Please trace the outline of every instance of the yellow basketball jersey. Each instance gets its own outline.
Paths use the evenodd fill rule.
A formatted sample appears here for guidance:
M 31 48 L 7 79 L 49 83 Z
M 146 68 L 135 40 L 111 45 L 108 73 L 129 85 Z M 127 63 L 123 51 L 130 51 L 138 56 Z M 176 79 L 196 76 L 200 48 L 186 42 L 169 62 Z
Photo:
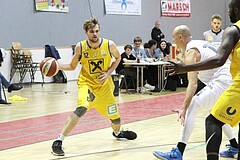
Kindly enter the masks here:
M 82 64 L 82 68 L 79 77 L 79 82 L 86 83 L 87 83 L 92 86 L 101 85 L 98 76 L 101 74 L 99 73 L 105 72 L 109 69 L 111 62 L 111 56 L 109 46 L 109 40 L 105 39 L 101 39 L 101 41 L 99 47 L 95 49 L 93 48 L 89 45 L 87 40 L 85 40 L 81 41 L 81 50 L 82 50 L 81 54 L 82 54 L 80 62 Z
M 231 56 L 230 58 L 232 62 L 231 63 L 230 71 L 232 75 L 232 78 L 234 82 L 240 82 L 240 72 L 239 68 L 240 56 L 240 41 L 237 42 L 239 43 L 237 43 L 232 51 L 230 56 Z M 236 26 L 240 27 L 240 20 L 236 22 L 235 25 L 238 25 Z

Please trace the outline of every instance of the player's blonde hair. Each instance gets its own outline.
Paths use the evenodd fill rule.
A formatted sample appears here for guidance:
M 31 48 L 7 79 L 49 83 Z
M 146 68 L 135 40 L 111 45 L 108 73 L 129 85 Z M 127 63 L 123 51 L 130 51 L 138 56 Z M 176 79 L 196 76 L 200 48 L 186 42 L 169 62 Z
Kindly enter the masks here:
M 100 25 L 96 17 L 92 17 L 92 18 L 85 21 L 83 27 L 83 28 L 86 32 L 90 29 L 91 29 L 97 25 L 98 25 L 100 29 Z

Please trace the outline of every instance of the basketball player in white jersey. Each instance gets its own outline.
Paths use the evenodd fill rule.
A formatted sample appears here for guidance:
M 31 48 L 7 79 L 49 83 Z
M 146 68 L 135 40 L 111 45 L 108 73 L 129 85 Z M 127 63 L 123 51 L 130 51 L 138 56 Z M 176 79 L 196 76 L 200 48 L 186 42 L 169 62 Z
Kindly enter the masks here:
M 194 127 L 196 113 L 200 108 L 204 108 L 210 111 L 220 96 L 232 83 L 232 79 L 229 71 L 230 69 L 230 61 L 228 60 L 222 67 L 209 70 L 188 72 L 188 77 L 189 83 L 186 91 L 186 95 L 183 103 L 181 107 L 178 111 L 180 121 L 183 126 L 179 141 L 176 148 L 173 148 L 171 152 L 163 153 L 164 152 L 154 151 L 153 153 L 157 158 L 167 160 L 182 160 L 183 153 Z M 207 41 L 197 40 L 192 40 L 191 34 L 189 28 L 184 25 L 180 25 L 175 28 L 173 32 L 173 42 L 176 43 L 178 49 L 180 49 L 184 55 L 184 64 L 191 64 L 202 61 L 216 55 L 217 49 Z M 230 125 L 224 125 L 223 130 L 230 142 L 230 145 L 227 144 L 228 150 L 221 152 L 220 156 L 233 158 L 237 154 L 238 150 L 238 145 L 232 131 Z M 198 79 L 206 85 L 203 89 L 201 89 L 195 96 L 194 94 L 197 89 L 197 83 Z
M 218 46 L 219 46 L 222 40 L 222 36 L 224 31 L 225 30 L 221 29 L 222 21 L 222 17 L 220 15 L 216 14 L 214 14 L 211 19 L 211 23 L 212 29 L 209 30 L 204 32 L 203 34 L 204 38 L 204 40 L 211 42 L 213 45 Z

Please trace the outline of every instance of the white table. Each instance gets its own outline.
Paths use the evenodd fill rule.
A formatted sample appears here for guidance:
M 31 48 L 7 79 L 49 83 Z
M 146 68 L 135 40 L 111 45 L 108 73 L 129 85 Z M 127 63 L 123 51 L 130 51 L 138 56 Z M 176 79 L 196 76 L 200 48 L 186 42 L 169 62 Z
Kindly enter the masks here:
M 136 67 L 137 71 L 137 93 L 139 93 L 139 90 L 142 94 L 143 92 L 143 69 L 146 67 L 151 65 L 159 67 L 158 68 L 158 88 L 163 89 L 164 85 L 164 76 L 165 78 L 164 69 L 164 65 L 167 65 L 171 63 L 167 62 L 161 61 L 153 62 L 149 62 L 151 63 L 143 61 L 142 61 L 139 63 L 122 63 L 126 66 L 129 66 Z M 141 71 L 140 79 L 141 81 L 141 88 L 139 88 L 139 71 Z

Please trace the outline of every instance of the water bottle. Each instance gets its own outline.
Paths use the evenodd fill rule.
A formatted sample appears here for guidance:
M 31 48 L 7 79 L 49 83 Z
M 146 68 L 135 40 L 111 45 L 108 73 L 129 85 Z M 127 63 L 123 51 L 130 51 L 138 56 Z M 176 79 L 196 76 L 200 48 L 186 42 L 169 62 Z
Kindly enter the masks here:
M 140 54 L 138 51 L 137 58 L 137 63 L 140 63 L 140 57 L 141 59 Z

